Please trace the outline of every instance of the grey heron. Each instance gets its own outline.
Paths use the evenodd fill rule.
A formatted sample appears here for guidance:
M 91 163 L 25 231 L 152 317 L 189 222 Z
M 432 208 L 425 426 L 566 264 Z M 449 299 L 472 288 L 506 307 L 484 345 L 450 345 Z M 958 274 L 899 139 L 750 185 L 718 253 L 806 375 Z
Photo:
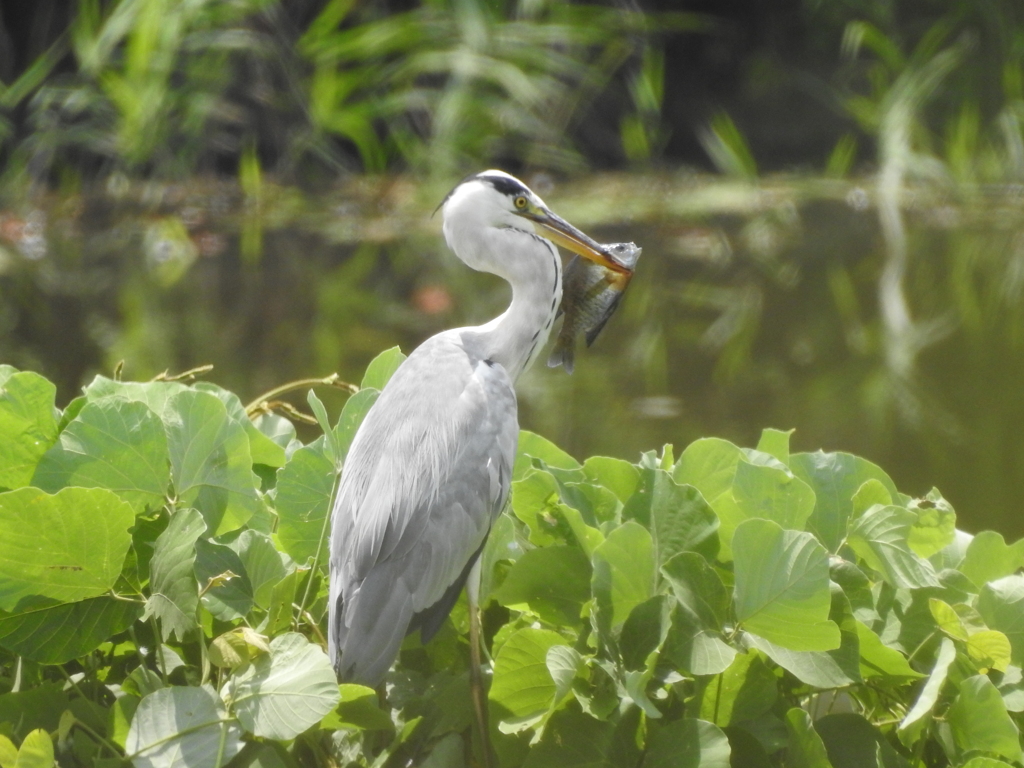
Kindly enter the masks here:
M 424 342 L 398 367 L 352 440 L 331 514 L 328 652 L 340 680 L 378 687 L 396 658 L 404 636 L 418 629 L 425 644 L 440 629 L 467 581 L 472 627 L 476 616 L 479 557 L 493 522 L 503 509 L 509 493 L 519 428 L 514 384 L 544 347 L 558 310 L 562 289 L 560 257 L 553 242 L 613 270 L 624 271 L 602 246 L 550 211 L 543 201 L 514 176 L 491 169 L 468 178 L 455 187 L 442 204 L 444 237 L 452 251 L 471 268 L 496 274 L 512 284 L 512 302 L 504 313 L 484 325 L 443 331 Z M 474 635 L 470 650 L 478 654 Z

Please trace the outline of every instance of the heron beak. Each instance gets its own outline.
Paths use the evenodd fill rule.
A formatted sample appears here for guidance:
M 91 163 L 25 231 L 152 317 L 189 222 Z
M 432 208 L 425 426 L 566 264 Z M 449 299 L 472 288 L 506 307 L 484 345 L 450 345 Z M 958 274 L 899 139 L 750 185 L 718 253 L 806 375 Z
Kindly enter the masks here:
M 557 215 L 545 209 L 531 212 L 530 218 L 538 224 L 542 230 L 542 234 L 556 244 L 591 261 L 599 264 L 617 273 L 629 273 L 629 269 L 616 261 L 614 257 L 601 245 L 572 225 Z

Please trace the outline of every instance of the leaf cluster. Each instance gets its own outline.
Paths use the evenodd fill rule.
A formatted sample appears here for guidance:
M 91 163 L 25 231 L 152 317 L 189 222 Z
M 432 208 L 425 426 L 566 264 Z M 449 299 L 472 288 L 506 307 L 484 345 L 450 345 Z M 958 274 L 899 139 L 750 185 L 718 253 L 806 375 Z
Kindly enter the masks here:
M 962 766 L 994 768 L 1024 764 L 1019 729 L 1024 719 L 1024 541 L 1009 545 L 993 531 L 972 536 L 955 528 L 955 512 L 936 490 L 919 499 L 902 495 L 882 468 L 848 453 L 790 453 L 788 433 L 767 429 L 755 450 L 712 438 L 642 456 L 637 463 L 601 456 L 578 462 L 536 433 L 521 432 L 510 506 L 494 525 L 483 556 L 481 589 L 492 743 L 501 766 L 811 766 Z M 207 383 L 123 382 L 99 377 L 61 412 L 54 405 L 54 386 L 34 373 L 0 367 L 0 661 L 0 765 L 195 766 L 455 766 L 482 764 L 468 691 L 468 612 L 463 602 L 428 646 L 410 635 L 383 692 L 337 683 L 323 648 L 327 569 L 324 551 L 331 495 L 355 429 L 402 358 L 396 348 L 377 357 L 334 424 L 314 394 L 308 399 L 324 434 L 303 445 L 290 420 L 265 412 L 251 420 L 235 395 Z

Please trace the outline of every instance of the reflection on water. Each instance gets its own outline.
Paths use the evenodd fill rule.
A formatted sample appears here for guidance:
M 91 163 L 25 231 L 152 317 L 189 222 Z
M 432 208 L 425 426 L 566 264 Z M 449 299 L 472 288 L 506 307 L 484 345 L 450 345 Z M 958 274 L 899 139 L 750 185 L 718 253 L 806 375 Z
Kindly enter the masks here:
M 1024 483 L 1024 195 L 1018 190 L 902 189 L 896 197 L 902 261 L 893 269 L 892 222 L 880 224 L 879 197 L 873 186 L 807 179 L 763 182 L 759 187 L 689 176 L 609 177 L 559 185 L 542 178 L 543 194 L 556 210 L 603 241 L 635 241 L 645 249 L 639 270 L 618 313 L 592 349 L 579 352 L 575 375 L 537 365 L 520 386 L 521 421 L 580 456 L 601 453 L 636 459 L 638 452 L 711 434 L 753 446 L 762 427 L 795 427 L 794 448 L 848 450 L 878 461 L 906 492 L 923 493 L 936 484 L 954 505 L 967 529 L 993 527 L 1013 537 L 1024 533 L 1018 490 Z M 247 399 L 291 379 L 337 373 L 354 380 L 375 352 L 397 343 L 407 350 L 442 328 L 485 321 L 504 309 L 509 294 L 501 280 L 469 271 L 445 250 L 432 210 L 446 189 L 419 189 L 406 181 L 365 179 L 318 199 L 268 185 L 254 201 L 228 186 L 113 188 L 89 197 L 64 197 L 0 214 L 0 361 L 41 371 L 58 382 L 61 405 L 91 376 L 125 361 L 125 377 L 139 378 L 213 362 L 213 378 Z M 343 395 L 324 392 L 330 408 L 339 408 Z

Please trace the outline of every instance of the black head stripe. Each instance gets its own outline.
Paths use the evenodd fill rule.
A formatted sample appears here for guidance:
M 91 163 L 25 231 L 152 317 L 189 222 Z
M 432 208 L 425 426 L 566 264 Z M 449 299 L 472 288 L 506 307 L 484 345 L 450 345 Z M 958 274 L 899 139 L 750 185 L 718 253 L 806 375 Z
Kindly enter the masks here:
M 505 176 L 493 175 L 483 172 L 468 175 L 452 188 L 434 211 L 432 215 L 442 208 L 458 187 L 465 183 L 474 179 L 487 182 L 499 193 L 512 197 L 529 194 L 529 190 L 521 183 L 514 179 Z

